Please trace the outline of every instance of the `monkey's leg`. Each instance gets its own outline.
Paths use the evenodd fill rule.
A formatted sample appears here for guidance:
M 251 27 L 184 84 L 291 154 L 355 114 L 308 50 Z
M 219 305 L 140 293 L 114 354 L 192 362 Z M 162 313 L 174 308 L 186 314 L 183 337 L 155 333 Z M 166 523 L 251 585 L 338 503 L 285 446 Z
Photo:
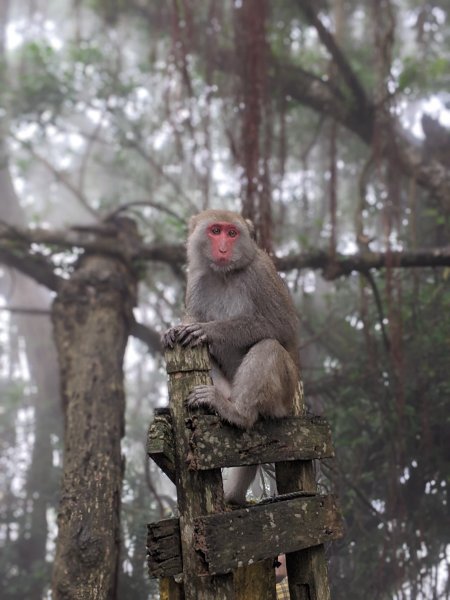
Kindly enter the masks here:
M 275 418 L 285 417 L 291 413 L 293 400 L 298 380 L 298 370 L 289 353 L 275 339 L 267 339 L 259 342 L 252 347 L 245 356 L 238 369 L 232 382 L 231 397 L 233 405 L 242 418 L 248 421 L 247 427 L 252 427 L 254 415 Z
M 187 400 L 189 406 L 207 405 L 217 411 L 222 418 L 239 427 L 249 429 L 254 425 L 259 416 L 278 418 L 286 416 L 290 413 L 297 383 L 298 374 L 297 369 L 290 355 L 276 340 L 266 339 L 254 345 L 245 356 L 236 373 L 231 386 L 231 396 L 228 392 L 228 381 L 226 391 L 222 386 L 224 378 L 222 374 L 216 381 L 216 386 L 197 386 L 190 393 Z
M 190 393 L 187 399 L 187 403 L 189 407 L 202 406 L 208 406 L 214 410 L 225 420 L 232 424 L 244 429 L 252 426 L 257 421 L 258 413 L 256 407 L 251 408 L 246 410 L 244 414 L 240 414 L 231 398 L 223 394 L 222 390 L 214 385 L 201 385 L 194 388 Z
M 213 380 L 214 386 L 198 386 L 190 395 L 189 405 L 204 403 L 216 408 L 220 415 L 220 409 L 216 406 L 222 406 L 222 403 L 230 403 L 231 386 L 217 365 L 213 362 L 211 372 L 211 376 Z M 250 466 L 234 467 L 229 469 L 227 478 L 224 482 L 224 496 L 226 502 L 239 505 L 245 504 L 247 490 L 255 477 L 258 465 Z
M 221 417 L 233 424 L 242 427 L 246 427 L 247 421 L 242 419 L 239 414 L 235 409 L 229 396 L 230 386 L 227 380 L 214 378 L 215 386 L 197 386 L 190 394 L 188 398 L 188 406 L 194 406 L 203 404 L 215 409 Z M 224 496 L 226 502 L 239 505 L 245 504 L 247 490 L 255 477 L 257 468 L 257 465 L 250 466 L 234 467 L 229 470 L 228 478 L 224 482 Z
M 230 396 L 232 387 L 217 365 L 213 362 L 211 373 L 214 385 L 206 385 L 196 386 L 190 393 L 187 399 L 188 406 L 192 407 L 201 405 L 210 407 L 214 410 L 225 420 L 232 424 L 242 428 L 249 428 L 255 423 L 258 417 L 258 413 L 256 407 L 251 408 L 242 414 L 236 409 L 233 400 Z
M 290 413 L 298 377 L 297 369 L 289 353 L 275 340 L 264 340 L 253 346 L 244 358 L 233 380 L 231 391 L 231 398 L 234 410 L 242 416 L 247 422 L 247 427 L 251 427 L 255 412 L 257 416 L 261 415 L 278 418 L 286 416 Z M 224 485 L 225 498 L 228 503 L 245 504 L 246 492 L 256 475 L 257 465 L 248 467 L 239 467 L 232 469 L 228 478 Z
M 231 395 L 231 385 L 229 381 L 225 376 L 216 363 L 211 359 L 211 370 L 210 374 L 214 385 L 217 390 L 219 390 L 226 399 L 229 400 Z
M 227 479 L 224 482 L 224 495 L 226 503 L 241 505 L 245 504 L 246 500 L 246 492 L 255 478 L 258 466 L 253 464 L 252 466 L 243 466 L 230 468 Z

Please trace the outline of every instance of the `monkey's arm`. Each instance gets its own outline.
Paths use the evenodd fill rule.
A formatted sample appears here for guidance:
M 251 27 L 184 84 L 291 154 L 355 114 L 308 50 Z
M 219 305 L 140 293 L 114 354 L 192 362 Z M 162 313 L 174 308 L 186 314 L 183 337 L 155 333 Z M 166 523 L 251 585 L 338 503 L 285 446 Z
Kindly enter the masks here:
M 276 323 L 256 315 L 249 317 L 244 316 L 222 321 L 213 321 L 201 323 L 194 323 L 178 326 L 174 332 L 174 340 L 185 347 L 195 347 L 202 343 L 208 343 L 213 350 L 225 346 L 244 350 L 264 339 L 277 339 L 282 342 L 290 336 L 289 324 L 284 325 L 281 319 Z M 285 328 L 286 334 L 282 334 Z

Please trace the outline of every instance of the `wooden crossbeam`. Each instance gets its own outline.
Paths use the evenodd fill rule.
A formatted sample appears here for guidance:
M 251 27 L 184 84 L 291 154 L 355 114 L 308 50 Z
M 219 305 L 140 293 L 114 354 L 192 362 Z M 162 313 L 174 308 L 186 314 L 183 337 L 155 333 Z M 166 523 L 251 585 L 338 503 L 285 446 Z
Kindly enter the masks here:
M 342 521 L 333 496 L 293 494 L 284 499 L 281 495 L 272 503 L 263 503 L 236 510 L 197 517 L 194 521 L 194 548 L 204 563 L 205 571 L 211 575 L 227 573 L 237 567 L 249 564 L 284 553 L 292 552 L 325 543 L 342 536 Z M 149 573 L 153 576 L 172 576 L 181 572 L 180 539 L 178 519 L 168 519 L 148 526 Z
M 189 452 L 186 458 L 188 468 L 192 470 L 205 470 L 232 466 L 258 464 L 283 461 L 323 459 L 334 456 L 330 428 L 325 419 L 318 417 L 291 417 L 274 420 L 260 421 L 252 429 L 247 431 L 226 424 L 219 417 L 211 415 L 195 415 L 185 420 L 189 434 Z M 149 455 L 173 481 L 174 476 L 173 457 L 173 442 L 170 416 L 159 414 L 155 418 L 149 429 L 147 441 L 147 450 Z
M 168 477 L 175 484 L 175 456 L 173 435 L 172 422 L 168 409 L 156 412 L 154 418 L 150 425 L 147 436 L 147 453 Z

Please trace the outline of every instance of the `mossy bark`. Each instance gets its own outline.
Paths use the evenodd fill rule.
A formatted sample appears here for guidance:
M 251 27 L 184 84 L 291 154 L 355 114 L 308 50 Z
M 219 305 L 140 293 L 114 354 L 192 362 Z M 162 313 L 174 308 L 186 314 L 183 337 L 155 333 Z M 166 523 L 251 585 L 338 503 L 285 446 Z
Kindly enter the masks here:
M 118 258 L 103 256 L 86 256 L 71 278 L 63 283 L 53 306 L 53 318 L 60 363 L 62 393 L 65 416 L 64 470 L 58 520 L 59 531 L 53 577 L 53 599 L 110 600 L 115 599 L 119 557 L 120 531 L 120 503 L 123 469 L 120 442 L 124 432 L 124 395 L 122 363 L 131 321 L 131 309 L 135 302 L 136 282 L 130 267 Z

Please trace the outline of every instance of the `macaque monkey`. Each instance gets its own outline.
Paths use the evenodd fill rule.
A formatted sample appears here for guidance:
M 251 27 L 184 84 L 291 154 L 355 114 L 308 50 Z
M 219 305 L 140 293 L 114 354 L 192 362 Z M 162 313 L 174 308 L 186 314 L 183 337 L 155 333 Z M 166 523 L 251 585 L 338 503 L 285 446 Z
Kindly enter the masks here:
M 196 386 L 187 399 L 188 406 L 206 406 L 215 410 L 223 419 L 236 426 L 245 429 L 251 428 L 259 417 L 280 418 L 290 414 L 299 374 L 297 320 L 295 309 L 287 287 L 278 274 L 269 256 L 257 246 L 252 237 L 252 224 L 236 213 L 223 210 L 207 210 L 190 219 L 187 247 L 188 271 L 186 302 L 186 317 L 183 324 L 171 328 L 163 335 L 163 344 L 168 348 L 178 343 L 186 347 L 194 347 L 203 343 L 207 344 L 212 360 L 212 385 Z M 256 467 L 238 467 L 232 469 L 225 485 L 225 500 L 237 504 L 244 504 L 246 492 L 256 473 Z

